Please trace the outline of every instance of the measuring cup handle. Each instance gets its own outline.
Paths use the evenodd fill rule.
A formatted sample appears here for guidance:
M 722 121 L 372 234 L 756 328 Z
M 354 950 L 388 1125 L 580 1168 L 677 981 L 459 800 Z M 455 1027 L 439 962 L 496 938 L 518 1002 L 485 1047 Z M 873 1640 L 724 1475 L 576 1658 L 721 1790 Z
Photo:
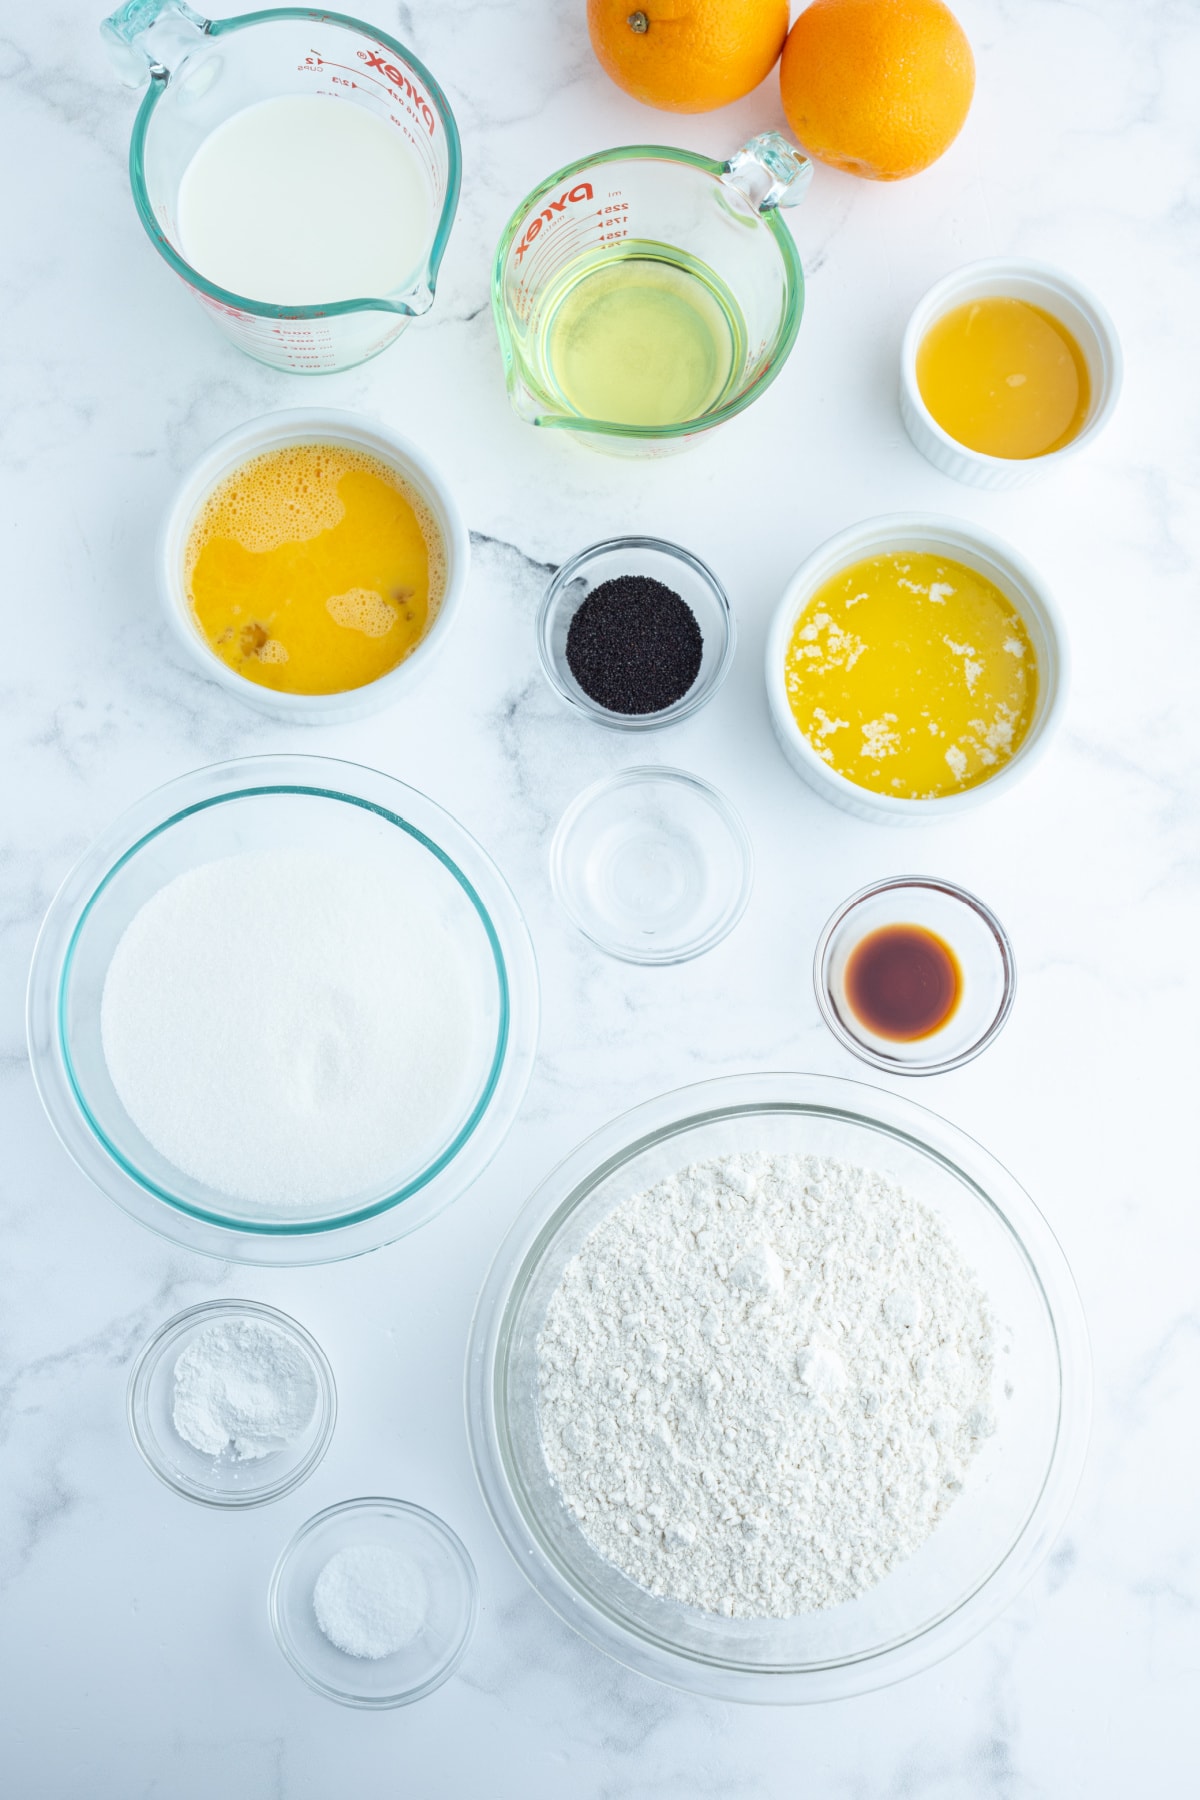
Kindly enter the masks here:
M 798 204 L 807 192 L 813 176 L 813 163 L 779 133 L 769 132 L 754 136 L 725 163 L 723 178 L 728 184 L 737 188 L 758 212 L 765 212 L 779 206 L 789 207 Z
M 127 0 L 100 27 L 100 33 L 119 77 L 128 86 L 141 87 L 148 77 L 164 82 L 210 29 L 210 23 L 182 0 Z

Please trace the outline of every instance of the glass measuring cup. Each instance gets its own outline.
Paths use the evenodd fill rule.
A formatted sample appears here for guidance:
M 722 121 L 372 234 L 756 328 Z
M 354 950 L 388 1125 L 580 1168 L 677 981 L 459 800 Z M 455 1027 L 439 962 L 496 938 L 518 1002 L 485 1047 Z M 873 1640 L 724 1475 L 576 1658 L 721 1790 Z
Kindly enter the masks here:
M 384 32 L 347 16 L 306 8 L 284 8 L 215 21 L 203 18 L 181 0 L 128 0 L 100 28 L 120 76 L 132 87 L 151 81 L 135 121 L 130 150 L 130 176 L 136 208 L 155 247 L 237 346 L 264 363 L 303 374 L 347 369 L 379 353 L 433 303 L 436 279 L 456 209 L 461 175 L 459 138 L 452 112 L 437 82 L 412 54 Z M 260 101 L 293 94 L 327 96 L 368 109 L 401 134 L 416 156 L 431 202 L 432 237 L 421 261 L 401 288 L 388 294 L 301 306 L 252 300 L 215 285 L 189 264 L 180 246 L 177 199 L 183 174 L 202 141 L 232 115 Z
M 680 448 L 748 406 L 776 376 L 795 342 L 803 308 L 804 282 L 798 251 L 776 208 L 798 204 L 811 181 L 812 163 L 778 134 L 757 135 L 724 163 L 675 148 L 652 146 L 623 147 L 572 163 L 544 181 L 516 209 L 501 239 L 493 268 L 492 301 L 510 399 L 519 416 L 538 426 L 569 430 L 597 448 L 643 456 Z M 667 266 L 666 279 L 691 284 L 721 343 L 727 370 L 718 373 L 716 390 L 694 414 L 666 423 L 636 423 L 600 416 L 568 399 L 556 372 L 552 345 L 571 295 L 590 277 L 630 259 L 645 268 Z

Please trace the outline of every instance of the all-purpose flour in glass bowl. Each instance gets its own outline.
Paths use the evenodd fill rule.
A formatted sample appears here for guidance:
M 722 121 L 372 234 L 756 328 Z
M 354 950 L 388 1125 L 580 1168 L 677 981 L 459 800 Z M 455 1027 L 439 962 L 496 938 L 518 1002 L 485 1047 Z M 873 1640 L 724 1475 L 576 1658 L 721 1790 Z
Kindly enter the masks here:
M 994 1426 L 993 1388 L 1006 1345 L 979 1284 L 936 1215 L 893 1180 L 829 1157 L 746 1152 L 697 1160 L 625 1199 L 599 1221 L 563 1272 L 537 1341 L 539 1424 L 548 1466 L 590 1545 L 649 1592 L 729 1617 L 787 1618 L 854 1600 L 920 1547 L 958 1499 Z
M 523 1572 L 546 1602 L 591 1641 L 635 1669 L 687 1690 L 728 1699 L 781 1703 L 825 1700 L 878 1687 L 930 1665 L 966 1641 L 1012 1598 L 1046 1555 L 1070 1505 L 1082 1466 L 1090 1414 L 1090 1360 L 1080 1303 L 1063 1255 L 1041 1214 L 997 1160 L 945 1121 L 904 1099 L 853 1082 L 793 1074 L 760 1074 L 712 1081 L 646 1102 L 581 1144 L 542 1184 L 508 1234 L 482 1290 L 467 1354 L 468 1423 L 477 1476 L 496 1524 Z M 915 1230 L 916 1260 L 936 1269 L 938 1239 L 953 1247 L 940 1285 L 959 1290 L 960 1326 L 988 1360 L 983 1308 L 1002 1324 L 987 1385 L 995 1414 L 971 1430 L 971 1377 L 953 1406 L 963 1430 L 962 1487 L 925 1536 L 929 1513 L 906 1503 L 908 1538 L 899 1561 L 887 1553 L 838 1584 L 813 1582 L 805 1610 L 782 1617 L 791 1601 L 742 1594 L 711 1565 L 695 1571 L 687 1602 L 671 1593 L 653 1556 L 633 1577 L 617 1564 L 607 1531 L 583 1525 L 547 1462 L 539 1349 L 566 1275 L 593 1232 L 625 1205 L 691 1168 L 725 1157 L 731 1169 L 748 1155 L 761 1167 L 772 1159 L 813 1158 L 844 1171 L 868 1171 L 901 1189 L 937 1224 Z M 796 1340 L 795 1386 L 779 1404 L 820 1408 L 861 1373 L 831 1344 L 825 1313 L 813 1307 L 817 1335 Z M 786 1256 L 761 1241 L 742 1250 L 726 1320 L 698 1304 L 696 1326 L 720 1334 L 788 1281 Z M 652 1284 L 657 1257 L 625 1249 L 631 1271 L 616 1257 L 585 1271 L 596 1281 L 595 1318 L 606 1318 L 607 1290 L 639 1273 Z M 623 1370 L 629 1407 L 653 1406 L 655 1338 L 644 1332 L 642 1366 Z M 898 1335 L 924 1302 L 907 1279 L 878 1297 Z M 773 1500 L 766 1459 L 748 1449 L 733 1465 L 764 1484 L 757 1524 L 769 1534 Z M 584 1456 L 603 1409 L 598 1391 L 591 1409 L 580 1403 L 571 1457 Z M 641 1506 L 650 1545 L 655 1530 L 701 1525 L 668 1505 L 660 1522 Z M 617 1508 L 639 1500 L 637 1457 L 631 1445 L 629 1487 L 609 1489 Z M 793 1301 L 812 1296 L 797 1255 L 792 1264 Z M 555 1407 L 552 1428 L 563 1445 L 569 1420 Z M 639 1320 L 622 1318 L 619 1329 L 634 1343 Z M 701 1421 L 702 1447 L 721 1455 Z M 744 1426 L 765 1425 L 749 1408 Z M 980 1272 L 973 1294 L 965 1270 Z
M 103 835 L 67 878 L 44 921 L 31 970 L 28 1017 L 31 1063 L 43 1103 L 67 1150 L 104 1191 L 151 1227 L 188 1247 L 235 1260 L 278 1264 L 323 1261 L 373 1248 L 421 1225 L 479 1175 L 510 1127 L 533 1064 L 538 1012 L 536 965 L 519 907 L 490 858 L 453 818 L 425 796 L 377 772 L 319 757 L 257 757 L 201 770 L 149 795 Z

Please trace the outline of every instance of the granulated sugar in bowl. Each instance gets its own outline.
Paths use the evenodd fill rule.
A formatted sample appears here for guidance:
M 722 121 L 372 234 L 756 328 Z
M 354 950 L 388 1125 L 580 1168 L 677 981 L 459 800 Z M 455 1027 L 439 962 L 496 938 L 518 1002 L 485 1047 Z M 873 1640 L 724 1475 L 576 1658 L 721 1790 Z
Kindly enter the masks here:
M 31 969 L 28 1024 L 32 1068 L 45 1107 L 67 1150 L 101 1188 L 146 1224 L 188 1247 L 244 1262 L 320 1262 L 375 1247 L 422 1224 L 474 1180 L 504 1138 L 524 1091 L 536 1046 L 538 995 L 532 948 L 517 904 L 489 857 L 459 824 L 429 799 L 377 772 L 323 758 L 253 758 L 198 771 L 148 796 L 103 835 L 66 880 L 44 921 Z
M 526 1577 L 567 1623 L 630 1667 L 698 1694 L 761 1702 L 818 1701 L 869 1690 L 924 1668 L 964 1643 L 1013 1597 L 1051 1547 L 1081 1473 L 1090 1413 L 1090 1360 L 1080 1304 L 1062 1252 L 1041 1215 L 1002 1165 L 951 1125 L 905 1100 L 852 1082 L 788 1074 L 728 1077 L 644 1103 L 585 1142 L 540 1186 L 502 1245 L 478 1303 L 467 1361 L 468 1422 L 478 1479 L 496 1524 Z M 615 1457 L 609 1390 L 618 1388 L 626 1435 Z
M 122 933 L 104 979 L 100 1030 L 108 1073 L 131 1119 L 157 1151 L 187 1175 L 243 1202 L 299 1211 L 346 1200 L 389 1181 L 400 1159 L 418 1160 L 452 1132 L 468 1107 L 475 1075 L 471 994 L 442 900 L 437 869 L 426 858 L 407 871 L 401 911 L 395 871 L 383 860 L 339 856 L 317 849 L 272 849 L 219 858 L 178 875 L 146 901 Z
M 379 1544 L 355 1544 L 337 1550 L 323 1566 L 314 1584 L 313 1607 L 317 1622 L 327 1639 L 345 1654 L 373 1661 L 391 1655 L 412 1641 L 421 1628 L 428 1606 L 427 1588 L 420 1570 L 401 1552 Z

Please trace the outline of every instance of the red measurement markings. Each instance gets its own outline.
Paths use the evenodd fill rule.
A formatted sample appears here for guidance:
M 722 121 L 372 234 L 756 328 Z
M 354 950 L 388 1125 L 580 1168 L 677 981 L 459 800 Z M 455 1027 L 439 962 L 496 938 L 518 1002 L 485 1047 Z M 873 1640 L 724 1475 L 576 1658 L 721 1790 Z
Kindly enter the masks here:
M 594 190 L 589 182 L 579 182 L 569 189 L 565 189 L 557 199 L 550 200 L 526 228 L 515 248 L 515 259 L 519 264 L 545 225 L 553 224 L 557 215 L 564 215 L 567 206 L 594 199 Z
M 628 236 L 628 223 L 629 203 L 622 201 L 615 201 L 600 207 L 600 236 L 602 241 L 618 240 Z
M 562 229 L 562 221 L 555 221 L 558 227 L 541 238 L 524 263 L 517 263 L 518 286 L 534 289 L 544 285 L 565 262 L 586 250 L 600 235 L 600 221 L 598 213 L 568 214 L 567 229 Z
M 385 51 L 380 47 L 371 52 L 360 50 L 356 54 L 365 67 L 361 70 L 321 56 L 318 51 L 311 52 L 304 65 L 343 70 L 350 76 L 362 76 L 374 86 L 380 87 L 401 105 L 406 99 L 423 122 L 430 137 L 435 136 L 437 114 L 417 85 L 409 72 L 385 60 Z M 369 74 L 369 70 L 378 70 L 379 76 Z
M 606 200 L 593 208 L 582 209 L 583 200 L 595 200 L 591 182 L 580 182 L 550 201 L 529 223 L 514 248 L 514 261 L 519 271 L 511 304 L 519 321 L 527 322 L 533 312 L 536 295 L 569 258 L 587 249 L 589 242 L 603 244 L 628 238 L 629 203 L 621 199 L 621 190 L 610 190 Z
M 541 237 L 523 265 L 519 264 L 513 298 L 513 308 L 517 318 L 526 323 L 531 316 L 539 293 L 571 258 L 585 252 L 591 243 L 604 241 L 600 209 L 581 213 L 575 212 L 564 215 L 570 230 L 561 230 L 562 219 L 555 220 L 556 229 Z
M 388 112 L 388 121 L 394 125 L 419 154 L 435 186 L 438 202 L 444 199 L 445 185 L 441 170 L 437 166 L 436 152 L 431 150 L 429 141 L 434 135 L 434 125 L 429 121 L 436 118 L 427 102 L 419 97 L 413 100 L 418 112 L 409 107 L 403 117 L 394 112 Z M 317 74 L 318 69 L 347 68 L 350 78 L 331 74 L 328 79 L 332 84 L 367 94 L 368 87 L 354 78 L 356 72 L 350 66 L 331 62 L 314 52 L 301 64 L 297 65 L 297 72 Z M 400 77 L 404 91 L 368 75 L 365 79 L 371 90 L 379 89 L 400 105 L 404 105 L 406 91 L 416 95 L 417 91 Z M 418 116 L 425 127 L 425 134 L 418 137 L 411 129 L 410 121 Z

